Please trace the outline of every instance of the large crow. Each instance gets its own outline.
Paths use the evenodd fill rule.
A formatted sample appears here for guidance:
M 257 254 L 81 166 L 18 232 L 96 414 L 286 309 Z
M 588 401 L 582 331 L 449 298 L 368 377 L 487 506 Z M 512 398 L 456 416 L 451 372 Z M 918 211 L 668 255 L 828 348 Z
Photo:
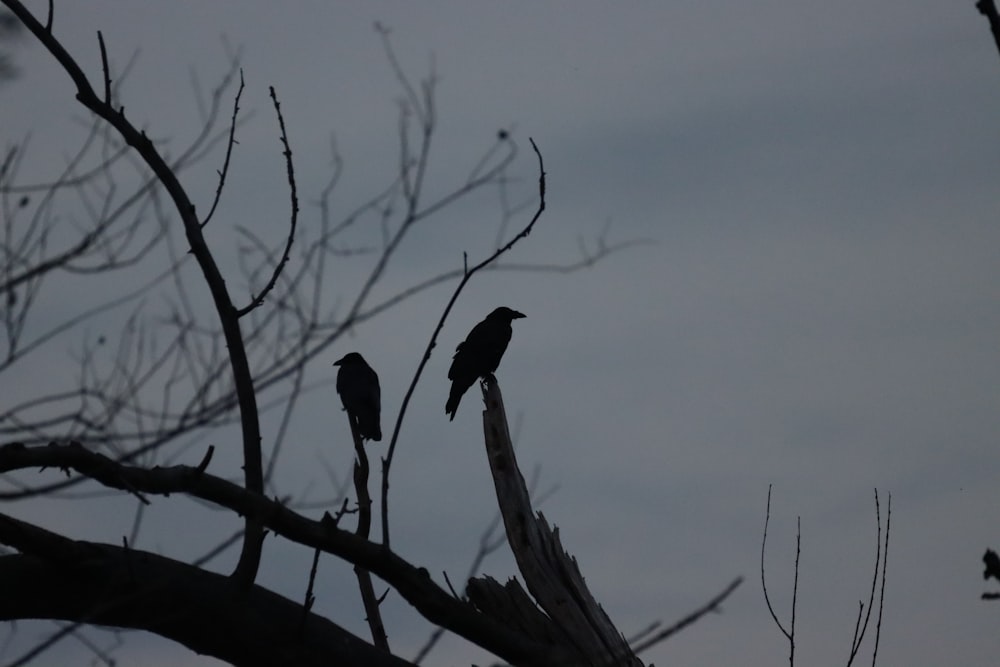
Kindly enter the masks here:
M 380 426 L 380 387 L 377 375 L 360 354 L 352 352 L 332 364 L 340 367 L 337 375 L 336 388 L 351 422 L 355 424 L 361 437 L 380 442 L 382 436 Z
M 472 329 L 464 342 L 458 345 L 447 378 L 453 381 L 446 407 L 446 412 L 453 420 L 462 396 L 479 377 L 485 378 L 496 370 L 511 338 L 512 332 L 511 323 L 513 319 L 524 318 L 524 314 L 506 307 L 498 307 Z

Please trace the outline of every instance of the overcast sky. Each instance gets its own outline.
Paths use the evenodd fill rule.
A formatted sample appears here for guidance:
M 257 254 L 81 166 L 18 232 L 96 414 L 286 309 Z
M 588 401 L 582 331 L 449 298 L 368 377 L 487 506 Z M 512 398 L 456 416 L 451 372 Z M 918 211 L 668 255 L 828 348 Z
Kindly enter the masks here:
M 879 665 L 995 665 L 1000 657 L 1000 606 L 981 601 L 983 550 L 1000 547 L 998 427 L 1000 423 L 1000 196 L 1000 59 L 973 0 L 472 3 L 136 2 L 56 2 L 55 32 L 96 83 L 101 68 L 95 31 L 102 29 L 112 63 L 119 69 L 135 58 L 120 95 L 133 122 L 180 147 L 199 129 L 193 79 L 208 91 L 225 72 L 230 50 L 239 50 L 247 84 L 233 176 L 209 239 L 222 251 L 237 244 L 240 224 L 280 238 L 288 195 L 267 86 L 280 95 L 303 199 L 314 202 L 329 175 L 331 134 L 347 165 L 336 205 L 346 212 L 376 193 L 394 175 L 399 88 L 372 25 L 389 26 L 397 55 L 412 78 L 436 71 L 438 124 L 428 188 L 438 194 L 457 185 L 503 127 L 526 149 L 529 135 L 541 147 L 548 176 L 548 207 L 534 234 L 508 257 L 511 262 L 569 262 L 609 224 L 609 241 L 652 240 L 572 274 L 491 274 L 476 278 L 456 306 L 409 410 L 393 471 L 393 547 L 413 563 L 460 581 L 494 506 L 473 391 L 450 424 L 443 412 L 449 354 L 472 326 L 498 304 L 524 311 L 498 375 L 509 414 L 518 416 L 521 468 L 541 467 L 543 487 L 559 486 L 542 507 L 618 628 L 628 636 L 657 618 L 672 623 L 740 575 L 747 578 L 723 609 L 641 657 L 658 665 L 775 665 L 787 660 L 787 645 L 768 615 L 760 585 L 760 543 L 768 485 L 774 486 L 767 561 L 773 602 L 788 622 L 797 516 L 803 525 L 796 652 L 801 665 L 845 665 L 859 600 L 867 601 L 876 542 L 874 490 L 879 488 L 883 523 L 892 493 L 891 541 Z M 6 147 L 31 135 L 24 179 L 50 177 L 77 145 L 81 117 L 70 81 L 40 46 L 25 38 L 13 47 L 20 77 L 0 88 L 0 137 Z M 382 377 L 385 430 L 389 430 L 421 352 L 452 289 L 445 285 L 362 327 L 311 370 L 315 382 L 334 377 L 329 364 L 353 348 L 363 352 Z M 401 252 L 385 291 L 487 252 L 497 232 L 498 199 L 491 194 L 447 213 Z M 278 492 L 316 496 L 326 482 L 321 460 L 347 472 L 352 452 L 331 450 L 329 432 L 344 425 L 330 386 L 305 398 L 279 469 Z M 157 499 L 138 547 L 191 558 L 212 545 L 214 514 L 181 498 Z M 72 534 L 118 543 L 131 526 L 134 503 L 113 497 L 81 510 L 81 502 L 0 508 Z M 329 557 L 323 561 L 316 610 L 364 636 L 363 615 L 349 568 Z M 262 583 L 291 598 L 301 599 L 311 553 L 273 539 L 265 547 Z M 170 644 L 131 634 L 118 654 L 121 665 L 216 665 Z M 386 605 L 389 642 L 409 659 L 430 630 L 392 593 Z M 453 666 L 489 660 L 476 648 L 450 637 L 427 662 Z M 530 198 L 538 174 L 525 149 L 515 170 L 514 198 Z M 201 202 L 211 196 L 219 156 L 185 181 Z M 50 664 L 89 661 L 79 644 L 64 642 Z M 515 570 L 503 551 L 486 560 L 485 571 L 502 580 Z M 16 639 L 22 648 L 51 627 L 29 624 Z M 361 258 L 337 275 L 352 277 L 366 268 Z M 49 297 L 52 309 L 76 297 L 69 291 Z

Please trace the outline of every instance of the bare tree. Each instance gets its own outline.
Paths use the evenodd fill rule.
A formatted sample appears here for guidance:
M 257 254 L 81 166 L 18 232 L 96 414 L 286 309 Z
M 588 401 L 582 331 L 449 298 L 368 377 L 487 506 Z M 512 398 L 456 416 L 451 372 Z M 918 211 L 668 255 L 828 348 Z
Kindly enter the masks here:
M 288 215 L 281 236 L 270 239 L 244 228 L 234 267 L 205 236 L 221 210 L 242 124 L 240 106 L 245 84 L 237 57 L 203 105 L 203 130 L 175 154 L 127 116 L 120 84 L 130 67 L 115 75 L 109 46 L 98 32 L 102 69 L 96 86 L 56 36 L 52 3 L 43 22 L 16 0 L 3 2 L 70 77 L 92 123 L 79 149 L 50 181 L 26 184 L 20 177 L 26 145 L 8 147 L 0 164 L 0 208 L 3 216 L 0 271 L 0 327 L 5 345 L 0 362 L 5 402 L 0 413 L 0 500 L 8 502 L 85 495 L 98 488 L 136 506 L 132 532 L 117 543 L 75 539 L 0 511 L 0 620 L 59 620 L 53 635 L 9 663 L 24 664 L 87 625 L 144 629 L 235 665 L 316 664 L 407 665 L 390 649 L 372 574 L 426 619 L 511 663 L 524 665 L 641 664 L 635 655 L 719 606 L 739 580 L 679 623 L 625 640 L 588 591 L 579 570 L 531 499 L 516 463 L 498 386 L 492 378 L 484 384 L 484 436 L 507 536 L 527 588 L 485 577 L 470 579 L 464 595 L 447 590 L 390 546 L 389 476 L 407 406 L 453 304 L 471 278 L 485 271 L 581 268 L 628 244 L 598 243 L 569 265 L 534 267 L 501 264 L 505 255 L 528 236 L 545 211 L 545 175 L 541 150 L 530 142 L 539 182 L 536 197 L 504 208 L 495 247 L 451 270 L 429 267 L 427 277 L 396 290 L 384 288 L 387 269 L 400 254 L 403 241 L 442 210 L 485 188 L 505 190 L 519 144 L 503 130 L 462 182 L 435 200 L 425 192 L 430 150 L 437 128 L 433 76 L 414 85 L 397 60 L 384 29 L 378 31 L 404 96 L 399 125 L 398 172 L 385 189 L 339 218 L 330 199 L 339 181 L 342 162 L 334 149 L 333 171 L 315 209 L 302 213 L 290 135 L 275 88 L 269 92 L 287 178 Z M 353 329 L 427 289 L 452 283 L 453 291 L 432 332 L 395 421 L 381 473 L 381 543 L 371 540 L 370 464 L 355 431 L 354 487 L 327 501 L 321 520 L 307 518 L 302 502 L 275 489 L 274 469 L 307 383 L 305 368 Z M 184 496 L 243 520 L 241 529 L 219 536 L 213 548 L 192 562 L 135 547 L 146 508 L 154 495 Z M 312 611 L 317 561 L 323 552 L 354 565 L 372 638 L 365 640 Z M 304 602 L 297 602 L 256 582 L 266 532 L 315 553 Z M 349 291 L 332 296 L 323 290 L 331 265 L 360 253 L 370 259 L 370 272 Z M 200 207 L 179 176 L 209 158 L 220 162 L 213 198 Z M 75 371 L 23 381 L 32 363 L 58 356 L 56 342 L 74 341 Z M 211 471 L 217 449 L 208 439 L 238 442 L 243 479 L 233 481 Z M 238 544 L 240 556 L 228 577 L 206 568 L 218 555 Z M 274 414 L 276 435 L 263 446 L 263 414 Z M 120 334 L 91 334 L 91 326 L 121 321 Z M 70 314 L 53 321 L 46 306 L 55 298 Z M 249 294 L 232 289 L 234 269 Z M 111 661 L 101 648 L 90 645 L 100 660 Z M 67 299 L 64 284 L 82 295 Z M 356 514 L 354 530 L 341 525 Z

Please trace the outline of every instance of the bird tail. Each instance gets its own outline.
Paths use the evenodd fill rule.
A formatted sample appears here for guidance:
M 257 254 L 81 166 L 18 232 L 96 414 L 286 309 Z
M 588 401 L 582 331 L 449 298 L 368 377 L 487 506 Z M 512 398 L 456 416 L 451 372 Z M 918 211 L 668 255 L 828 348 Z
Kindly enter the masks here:
M 371 415 L 363 413 L 356 413 L 349 412 L 348 415 L 352 426 L 352 430 L 355 429 L 360 437 L 367 440 L 380 441 L 382 437 L 380 422 L 377 415 Z
M 453 420 L 457 411 L 458 406 L 464 392 L 456 382 L 452 387 L 446 405 L 446 414 L 450 414 L 450 420 Z
M 382 434 L 379 422 L 376 415 L 370 415 L 365 418 L 359 418 L 358 422 L 359 432 L 369 439 L 375 441 L 381 441 Z

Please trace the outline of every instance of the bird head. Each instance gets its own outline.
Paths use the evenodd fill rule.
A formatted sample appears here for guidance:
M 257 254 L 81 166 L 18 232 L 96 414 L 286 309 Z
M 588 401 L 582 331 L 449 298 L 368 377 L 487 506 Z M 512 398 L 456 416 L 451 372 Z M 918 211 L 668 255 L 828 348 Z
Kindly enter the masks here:
M 522 313 L 507 307 L 500 307 L 493 310 L 488 317 L 492 319 L 497 319 L 511 321 L 514 319 L 525 318 L 526 316 Z
M 352 352 L 347 354 L 343 357 L 332 364 L 335 366 L 341 366 L 355 364 L 363 360 L 360 354 L 356 352 Z

